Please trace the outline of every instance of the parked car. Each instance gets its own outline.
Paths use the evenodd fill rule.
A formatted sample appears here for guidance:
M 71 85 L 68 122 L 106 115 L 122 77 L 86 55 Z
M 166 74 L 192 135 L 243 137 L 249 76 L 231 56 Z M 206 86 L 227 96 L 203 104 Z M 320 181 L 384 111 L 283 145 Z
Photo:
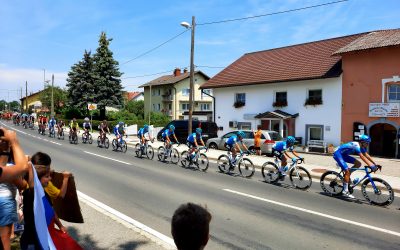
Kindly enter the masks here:
M 282 138 L 278 132 L 274 131 L 272 131 L 262 130 L 261 143 L 261 150 L 262 154 L 266 154 L 268 155 L 272 154 L 272 147 L 275 143 L 276 141 L 280 141 L 283 139 Z M 219 138 L 213 138 L 208 140 L 206 144 L 209 148 L 218 149 L 225 149 L 224 144 L 227 139 L 233 135 L 237 134 L 237 131 L 233 131 L 226 134 Z M 254 149 L 254 136 L 253 131 L 247 130 L 242 130 L 245 134 L 243 141 L 247 148 L 250 150 Z
M 169 123 L 161 130 L 159 132 L 157 135 L 157 140 L 161 140 L 163 131 L 168 128 L 171 124 L 175 126 L 175 133 L 177 138 L 181 143 L 185 143 L 188 136 L 188 120 L 174 120 Z M 217 132 L 218 128 L 215 122 L 201 121 L 192 121 L 192 130 L 194 133 L 196 128 L 201 127 L 202 129 L 203 140 L 206 144 L 206 142 L 209 138 L 213 138 L 218 136 Z

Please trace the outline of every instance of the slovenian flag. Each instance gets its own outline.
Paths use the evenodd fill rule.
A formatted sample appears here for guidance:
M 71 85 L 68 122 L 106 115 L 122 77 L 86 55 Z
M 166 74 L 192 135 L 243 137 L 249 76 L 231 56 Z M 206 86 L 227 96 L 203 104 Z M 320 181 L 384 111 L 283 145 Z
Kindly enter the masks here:
M 35 226 L 39 243 L 42 249 L 46 250 L 48 249 L 52 250 L 56 250 L 55 246 L 49 232 L 49 226 L 54 226 L 54 222 L 55 214 L 53 209 L 51 205 L 47 199 L 43 188 L 39 179 L 38 178 L 36 171 L 33 165 L 32 165 L 34 177 L 34 216 Z

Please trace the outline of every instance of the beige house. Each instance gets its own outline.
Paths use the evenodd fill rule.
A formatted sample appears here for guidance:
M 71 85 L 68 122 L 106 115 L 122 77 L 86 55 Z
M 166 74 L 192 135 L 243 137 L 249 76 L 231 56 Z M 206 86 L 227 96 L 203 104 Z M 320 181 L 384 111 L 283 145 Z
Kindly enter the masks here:
M 140 86 L 144 88 L 144 107 L 145 117 L 150 112 L 160 112 L 168 115 L 173 120 L 188 118 L 190 85 L 190 73 L 185 69 L 182 73 L 180 68 L 176 68 L 171 75 L 165 75 Z M 195 71 L 194 76 L 194 84 L 193 119 L 213 121 L 213 98 L 206 94 L 211 94 L 208 88 L 202 91 L 198 88 L 210 78 L 201 71 Z

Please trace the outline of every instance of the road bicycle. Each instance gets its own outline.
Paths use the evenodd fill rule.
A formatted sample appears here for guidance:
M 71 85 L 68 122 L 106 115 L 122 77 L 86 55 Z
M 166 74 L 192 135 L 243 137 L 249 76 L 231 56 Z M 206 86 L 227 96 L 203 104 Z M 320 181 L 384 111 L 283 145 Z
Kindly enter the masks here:
M 118 141 L 115 137 L 112 141 L 112 146 L 114 151 L 118 151 L 119 150 L 124 153 L 126 153 L 127 149 L 127 145 L 126 141 L 122 138 L 118 139 Z M 127 137 L 126 135 L 125 138 Z
M 176 164 L 179 162 L 180 158 L 180 157 L 179 153 L 177 149 L 172 146 L 177 143 L 170 142 L 171 147 L 168 149 L 167 150 L 164 146 L 160 146 L 158 149 L 157 158 L 158 156 L 159 161 L 170 162 L 174 164 Z M 179 142 L 177 145 L 180 146 Z
M 82 143 L 86 143 L 89 142 L 87 143 L 92 144 L 93 140 L 92 139 L 92 135 L 88 132 L 83 132 L 82 135 Z
M 291 164 L 284 169 L 285 173 L 289 173 L 289 177 L 292 185 L 296 188 L 302 190 L 306 190 L 310 188 L 312 184 L 312 179 L 310 173 L 303 167 L 298 165 L 304 163 L 304 158 L 297 158 L 296 160 L 292 160 Z M 264 163 L 261 170 L 264 180 L 269 183 L 275 183 L 280 180 L 284 180 L 284 177 L 279 170 L 281 166 L 281 161 L 278 154 L 274 154 L 274 162 L 269 161 Z
M 103 137 L 102 135 L 99 135 L 97 139 L 97 143 L 98 147 L 103 147 L 107 149 L 109 148 L 109 140 L 105 133 L 104 133 Z
M 349 183 L 348 189 L 350 193 L 354 192 L 355 187 L 361 184 L 361 190 L 364 197 L 369 203 L 376 205 L 383 206 L 387 206 L 391 204 L 394 200 L 394 192 L 391 186 L 387 182 L 382 179 L 376 177 L 372 177 L 371 174 L 373 172 L 371 168 L 367 166 L 363 168 L 350 168 L 350 172 L 359 171 L 365 171 L 364 177 L 355 179 Z M 344 178 L 344 171 L 337 172 L 332 170 L 330 170 L 321 175 L 320 183 L 322 190 L 331 196 L 337 196 L 342 194 L 344 188 L 343 184 Z M 382 166 L 377 166 L 380 171 Z
M 45 125 L 41 124 L 39 124 L 38 131 L 39 134 L 44 135 L 45 135 Z
M 30 129 L 34 130 L 35 129 L 34 126 L 34 122 L 33 121 L 29 121 L 28 126 Z
M 27 121 L 23 121 L 22 124 L 24 129 L 27 129 L 28 127 L 28 122 Z
M 57 134 L 57 138 L 60 139 L 64 140 L 64 129 L 63 128 L 59 128 Z
M 183 151 L 181 155 L 181 165 L 184 167 L 189 167 L 192 165 L 194 165 L 199 169 L 205 172 L 208 169 L 209 165 L 209 160 L 206 154 L 204 154 L 208 151 L 208 147 L 200 147 L 197 149 L 195 149 L 193 153 L 189 155 L 188 151 Z M 200 151 L 205 149 L 204 153 Z
M 74 131 L 70 132 L 69 138 L 69 142 L 72 144 L 78 144 L 78 140 L 77 131 Z
M 142 145 L 141 143 L 137 143 L 135 146 L 135 152 L 137 157 L 142 158 L 144 154 L 148 159 L 152 160 L 154 157 L 154 148 L 150 145 L 148 143 L 149 140 L 145 140 L 145 143 Z
M 255 169 L 254 165 L 250 159 L 249 158 L 245 158 L 244 155 L 250 155 L 250 152 L 241 152 L 237 154 L 236 159 L 233 159 L 231 151 L 230 152 L 229 150 L 227 154 L 220 155 L 217 161 L 217 164 L 220 171 L 224 173 L 228 174 L 238 166 L 241 176 L 248 178 L 252 177 L 254 175 Z
M 55 138 L 55 131 L 54 127 L 50 127 L 49 130 L 49 137 L 54 138 Z

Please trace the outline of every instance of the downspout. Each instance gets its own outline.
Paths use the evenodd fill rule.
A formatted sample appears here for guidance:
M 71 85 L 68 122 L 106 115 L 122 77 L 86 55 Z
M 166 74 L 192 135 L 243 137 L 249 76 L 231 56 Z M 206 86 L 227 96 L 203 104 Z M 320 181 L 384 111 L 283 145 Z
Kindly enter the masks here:
M 201 93 L 206 95 L 212 98 L 213 100 L 213 122 L 216 122 L 215 115 L 216 117 L 216 108 L 215 101 L 215 97 L 211 95 L 206 93 L 203 91 L 205 89 L 201 89 Z
M 176 106 L 177 102 L 177 91 L 174 85 L 172 85 L 172 89 L 173 88 L 175 92 L 174 98 L 173 102 L 174 100 L 174 116 L 173 120 L 177 120 L 177 114 L 176 116 L 177 108 Z

